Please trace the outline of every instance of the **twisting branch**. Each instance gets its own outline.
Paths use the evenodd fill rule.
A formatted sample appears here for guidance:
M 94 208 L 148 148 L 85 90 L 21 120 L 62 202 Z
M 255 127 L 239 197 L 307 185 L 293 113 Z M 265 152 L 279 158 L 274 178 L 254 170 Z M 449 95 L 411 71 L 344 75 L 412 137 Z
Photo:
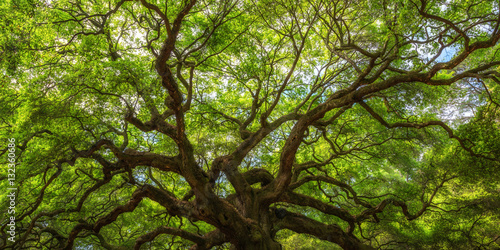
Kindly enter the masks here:
M 197 244 L 198 245 L 203 246 L 206 244 L 206 240 L 201 236 L 186 231 L 178 228 L 174 228 L 166 226 L 161 226 L 143 235 L 136 239 L 136 242 L 134 246 L 134 249 L 139 250 L 143 244 L 154 240 L 158 235 L 163 234 L 167 234 L 175 236 L 178 236 L 193 242 Z
M 356 250 L 373 249 L 373 248 L 360 242 L 355 236 L 345 233 L 339 226 L 334 224 L 330 225 L 322 223 L 299 214 L 290 212 L 287 212 L 283 219 L 274 218 L 278 221 L 279 228 L 285 228 L 293 231 L 299 233 L 303 233 L 313 235 L 320 239 L 325 240 L 336 243 L 344 249 L 352 250 Z
M 358 102 L 369 114 L 383 125 L 388 128 L 396 128 L 401 127 L 421 129 L 430 126 L 439 126 L 447 132 L 449 137 L 458 141 L 461 147 L 472 155 L 476 157 L 487 159 L 493 161 L 500 161 L 500 159 L 493 158 L 480 154 L 475 153 L 472 149 L 473 146 L 469 147 L 466 145 L 466 141 L 460 138 L 454 134 L 452 129 L 443 122 L 441 121 L 430 121 L 422 123 L 411 123 L 407 122 L 403 123 L 399 122 L 392 124 L 387 123 L 384 119 L 369 106 L 363 101 Z

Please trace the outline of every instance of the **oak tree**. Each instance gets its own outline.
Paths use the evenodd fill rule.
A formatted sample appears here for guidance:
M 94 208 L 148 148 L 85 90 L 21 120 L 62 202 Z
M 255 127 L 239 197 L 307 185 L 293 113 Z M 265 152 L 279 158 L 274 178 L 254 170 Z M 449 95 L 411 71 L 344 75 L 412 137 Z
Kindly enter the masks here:
M 1 249 L 305 249 L 371 249 L 378 248 L 403 249 L 500 248 L 500 109 L 500 3 L 492 0 L 408 0 L 386 1 L 352 0 L 133 0 L 9 0 L 0 2 L 1 54 L 0 129 L 1 192 L 8 192 L 8 139 L 15 138 L 15 214 L 8 214 L 10 198 L 2 194 Z M 15 215 L 15 236 L 12 240 L 8 224 Z

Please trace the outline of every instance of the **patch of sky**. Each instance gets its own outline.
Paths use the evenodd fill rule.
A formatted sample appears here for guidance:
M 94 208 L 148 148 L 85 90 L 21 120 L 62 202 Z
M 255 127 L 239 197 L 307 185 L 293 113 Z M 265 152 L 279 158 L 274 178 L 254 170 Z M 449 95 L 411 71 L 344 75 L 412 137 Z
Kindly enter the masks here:
M 436 58 L 436 62 L 440 63 L 443 62 L 447 62 L 451 60 L 455 55 L 458 51 L 458 48 L 454 47 L 447 47 L 445 48 L 444 48 L 441 54 Z

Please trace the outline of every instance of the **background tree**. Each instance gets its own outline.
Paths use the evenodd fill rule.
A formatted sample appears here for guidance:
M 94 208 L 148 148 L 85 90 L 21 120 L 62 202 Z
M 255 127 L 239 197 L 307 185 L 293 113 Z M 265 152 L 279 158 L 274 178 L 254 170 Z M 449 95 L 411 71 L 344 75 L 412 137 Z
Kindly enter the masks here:
M 500 248 L 499 118 L 500 14 L 498 1 L 333 1 L 311 0 L 281 1 L 195 0 L 187 1 L 13 0 L 0 3 L 2 91 L 0 121 L 2 141 L 16 138 L 17 231 L 16 242 L 7 241 L 7 198 L 2 195 L 2 249 L 130 249 L 151 248 L 232 249 L 330 248 L 356 249 L 389 248 Z M 0 152 L 3 164 L 7 162 L 6 142 Z M 4 173 L 0 180 L 2 192 L 8 187 Z

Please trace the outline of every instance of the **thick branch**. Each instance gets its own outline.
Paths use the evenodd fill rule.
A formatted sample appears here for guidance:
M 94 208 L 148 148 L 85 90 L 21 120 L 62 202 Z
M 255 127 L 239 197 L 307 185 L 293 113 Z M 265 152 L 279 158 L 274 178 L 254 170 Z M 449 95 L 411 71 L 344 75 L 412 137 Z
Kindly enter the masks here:
M 206 241 L 203 237 L 183 230 L 178 228 L 174 228 L 165 226 L 160 226 L 152 231 L 145 234 L 137 238 L 136 242 L 134 246 L 134 249 L 139 250 L 142 245 L 147 242 L 153 241 L 158 235 L 163 234 L 167 234 L 181 237 L 188 240 L 193 242 L 199 245 L 205 245 L 205 241 Z
M 373 248 L 360 242 L 357 238 L 344 232 L 339 226 L 334 224 L 330 225 L 322 223 L 299 214 L 287 212 L 283 219 L 279 223 L 281 228 L 285 228 L 293 231 L 297 233 L 302 233 L 311 235 L 315 236 L 320 239 L 329 241 L 337 244 L 344 249 L 355 250 L 369 249 L 373 249 Z

